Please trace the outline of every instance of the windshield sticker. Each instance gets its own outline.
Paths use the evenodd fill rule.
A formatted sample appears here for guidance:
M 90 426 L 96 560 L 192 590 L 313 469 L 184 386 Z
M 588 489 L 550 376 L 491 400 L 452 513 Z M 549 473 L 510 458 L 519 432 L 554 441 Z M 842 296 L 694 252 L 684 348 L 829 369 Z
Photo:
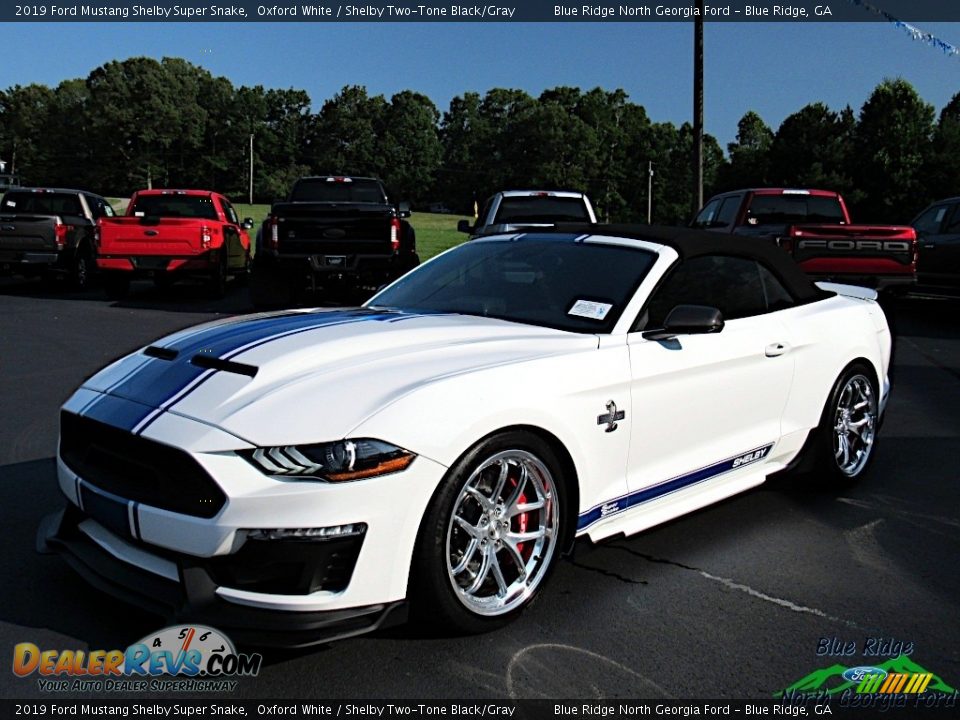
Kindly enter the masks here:
M 6 200 L 5 203 L 7 206 L 12 208 L 16 207 L 16 201 L 12 200 Z
M 590 301 L 581 299 L 576 301 L 572 307 L 568 312 L 568 315 L 602 321 L 606 316 L 612 307 L 612 304 Z

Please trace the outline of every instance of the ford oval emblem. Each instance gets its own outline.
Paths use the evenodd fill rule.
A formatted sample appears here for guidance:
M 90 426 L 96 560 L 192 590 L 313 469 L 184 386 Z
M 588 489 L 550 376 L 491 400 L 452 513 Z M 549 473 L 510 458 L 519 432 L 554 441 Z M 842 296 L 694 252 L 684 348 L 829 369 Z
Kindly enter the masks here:
M 887 676 L 887 671 L 880 668 L 869 666 L 856 666 L 848 669 L 842 673 L 842 677 L 848 681 L 858 683 L 863 681 L 867 676 L 880 675 L 881 679 Z
M 332 228 L 324 231 L 322 235 L 326 238 L 330 238 L 334 239 L 339 238 L 343 238 L 346 234 L 345 230 L 338 228 Z
M 156 236 L 160 233 L 156 230 L 148 230 L 144 233 L 148 236 Z

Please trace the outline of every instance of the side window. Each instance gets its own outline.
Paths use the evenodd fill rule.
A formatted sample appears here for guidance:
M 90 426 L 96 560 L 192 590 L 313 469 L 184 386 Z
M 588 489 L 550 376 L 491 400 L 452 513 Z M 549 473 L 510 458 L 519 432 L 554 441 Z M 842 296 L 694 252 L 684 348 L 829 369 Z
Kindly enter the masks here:
M 716 199 L 709 202 L 701 209 L 694 221 L 693 226 L 699 228 L 706 228 L 713 227 L 720 205 L 720 200 Z
M 956 234 L 960 233 L 960 204 L 958 204 L 953 206 L 953 214 L 948 223 L 944 232 L 948 234 Z
M 229 222 L 235 225 L 239 225 L 238 217 L 233 207 L 230 203 L 224 200 L 222 202 L 226 216 Z
M 920 215 L 913 223 L 914 228 L 919 232 L 930 234 L 936 234 L 940 232 L 940 227 L 948 209 L 948 205 L 939 205 L 931 208 Z
M 727 227 L 733 225 L 736 219 L 738 211 L 740 207 L 742 199 L 741 195 L 737 195 L 724 199 L 717 214 L 715 225 Z
M 754 260 L 727 256 L 713 255 L 693 258 L 674 268 L 652 297 L 646 309 L 647 318 L 642 327 L 650 329 L 662 327 L 667 314 L 676 306 L 682 304 L 706 305 L 718 308 L 726 320 L 733 320 L 782 309 L 793 304 L 793 300 L 780 281 L 766 268 Z
M 107 217 L 114 217 L 116 214 L 111 205 L 105 200 L 102 199 L 99 201 L 101 210 L 102 216 Z

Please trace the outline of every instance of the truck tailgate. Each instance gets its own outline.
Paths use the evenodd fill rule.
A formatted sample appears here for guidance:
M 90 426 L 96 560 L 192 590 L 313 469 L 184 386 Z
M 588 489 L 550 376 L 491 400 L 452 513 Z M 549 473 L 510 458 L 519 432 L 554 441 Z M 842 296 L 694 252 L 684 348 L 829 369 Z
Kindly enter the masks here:
M 388 255 L 392 253 L 391 236 L 391 224 L 394 217 L 393 208 L 387 205 L 356 203 L 289 202 L 275 204 L 271 215 L 276 218 L 279 245 L 283 254 L 355 254 Z
M 124 216 L 117 218 L 104 219 L 100 220 L 100 240 L 99 253 L 103 256 L 144 256 L 148 255 L 171 256 L 193 256 L 201 253 L 201 228 L 206 227 L 213 236 L 220 232 L 219 224 L 194 218 L 145 218 Z
M 55 228 L 60 219 L 56 216 L 40 215 L 0 215 L 0 256 L 8 253 L 21 252 L 57 252 L 56 235 Z
M 916 252 L 916 234 L 913 228 L 907 226 L 859 225 L 797 225 L 789 229 L 789 239 L 794 259 L 809 272 L 827 272 L 832 269 L 850 272 L 893 273 L 911 273 L 915 270 Z

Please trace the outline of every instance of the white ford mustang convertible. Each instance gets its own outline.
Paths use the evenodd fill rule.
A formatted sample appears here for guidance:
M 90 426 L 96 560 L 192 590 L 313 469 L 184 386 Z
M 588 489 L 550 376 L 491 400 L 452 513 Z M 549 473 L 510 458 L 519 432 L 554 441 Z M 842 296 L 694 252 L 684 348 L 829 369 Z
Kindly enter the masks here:
M 380 291 L 361 308 L 299 310 L 234 318 L 178 332 L 115 362 L 85 382 L 61 409 L 58 482 L 69 503 L 41 526 L 41 548 L 58 553 L 96 587 L 175 619 L 209 623 L 253 643 L 298 646 L 366 632 L 405 619 L 408 606 L 461 633 L 491 629 L 516 616 L 541 590 L 556 561 L 581 535 L 593 540 L 637 532 L 754 487 L 773 473 L 800 468 L 815 481 L 841 483 L 861 477 L 872 457 L 889 389 L 890 331 L 871 289 L 812 284 L 782 251 L 762 240 L 720 238 L 690 230 L 594 225 L 574 230 L 482 237 L 444 253 Z

